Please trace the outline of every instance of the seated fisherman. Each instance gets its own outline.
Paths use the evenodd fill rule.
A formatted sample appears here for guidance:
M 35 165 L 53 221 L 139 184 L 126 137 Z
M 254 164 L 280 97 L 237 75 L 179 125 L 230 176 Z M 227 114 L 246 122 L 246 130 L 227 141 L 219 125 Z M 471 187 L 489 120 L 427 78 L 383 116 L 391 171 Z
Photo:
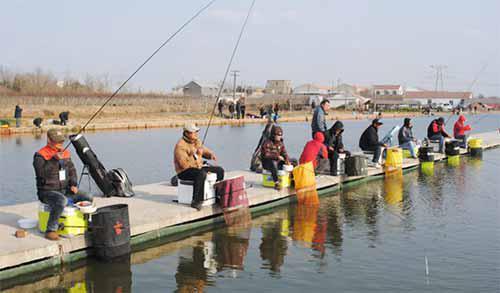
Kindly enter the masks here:
M 57 231 L 59 226 L 58 221 L 69 199 L 76 203 L 80 201 L 91 200 L 90 196 L 78 190 L 77 185 L 77 172 L 71 159 L 69 150 L 64 150 L 63 145 L 65 138 L 62 132 L 56 129 L 50 129 L 47 133 L 47 145 L 35 153 L 33 165 L 35 170 L 38 199 L 43 203 L 50 206 L 50 213 L 45 237 L 50 240 L 58 240 L 59 238 Z
M 362 134 L 359 141 L 359 147 L 364 151 L 374 152 L 372 162 L 376 168 L 380 168 L 380 164 L 383 148 L 387 146 L 379 141 L 378 134 L 378 130 L 383 123 L 378 120 L 380 119 L 374 119 L 371 124 Z
M 340 121 L 336 121 L 332 127 L 328 131 L 328 138 L 326 142 L 328 149 L 328 156 L 330 164 L 330 174 L 333 176 L 338 176 L 337 171 L 338 167 L 337 165 L 339 154 L 345 154 L 346 156 L 350 156 L 350 152 L 344 149 L 342 134 L 344 131 L 344 124 Z
M 322 159 L 328 159 L 328 154 L 327 149 L 324 143 L 325 139 L 323 133 L 318 131 L 314 135 L 314 139 L 308 142 L 307 143 L 304 148 L 298 163 L 303 164 L 308 162 L 312 162 L 316 173 L 319 171 L 318 168 Z
M 416 146 L 417 142 L 417 140 L 413 135 L 412 128 L 413 126 L 410 118 L 405 118 L 404 120 L 404 124 L 400 129 L 398 135 L 398 141 L 401 148 L 409 150 L 411 157 L 416 159 L 417 157 L 415 153 Z
M 445 138 L 450 138 L 451 136 L 446 132 L 445 127 L 445 122 L 443 117 L 439 117 L 439 118 L 432 121 L 429 125 L 427 131 L 427 138 L 430 140 L 435 140 L 439 141 L 439 153 L 444 153 L 444 150 Z
M 217 181 L 223 180 L 224 172 L 223 168 L 216 166 L 203 166 L 203 158 L 216 161 L 217 159 L 214 153 L 203 145 L 202 144 L 198 137 L 199 129 L 195 124 L 186 124 L 183 129 L 183 136 L 178 142 L 175 147 L 174 154 L 174 163 L 177 176 L 180 180 L 185 180 L 194 181 L 193 190 L 193 197 L 191 207 L 201 211 L 202 204 L 204 197 L 204 183 L 208 172 L 217 173 Z
M 261 155 L 262 165 L 263 169 L 270 171 L 277 190 L 281 189 L 281 186 L 279 185 L 278 170 L 282 170 L 284 165 L 289 163 L 289 158 L 284 145 L 283 140 L 283 130 L 278 126 L 273 126 L 271 130 L 271 134 L 270 139 L 266 140 L 262 145 L 261 150 Z
M 455 122 L 454 127 L 454 138 L 462 141 L 461 147 L 466 149 L 467 145 L 467 135 L 464 133 L 467 131 L 473 130 L 472 129 L 470 125 L 465 125 L 466 119 L 464 115 L 460 115 L 457 121 Z

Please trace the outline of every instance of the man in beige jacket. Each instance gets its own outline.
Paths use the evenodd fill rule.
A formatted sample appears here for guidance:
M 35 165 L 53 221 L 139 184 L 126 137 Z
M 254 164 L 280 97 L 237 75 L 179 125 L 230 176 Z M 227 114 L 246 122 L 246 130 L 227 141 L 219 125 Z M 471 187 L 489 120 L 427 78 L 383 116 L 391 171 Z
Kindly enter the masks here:
M 199 129 L 195 124 L 186 124 L 183 129 L 183 136 L 178 142 L 175 147 L 174 154 L 174 163 L 177 176 L 180 180 L 187 180 L 194 181 L 193 190 L 193 197 L 191 205 L 195 209 L 200 210 L 204 196 L 204 183 L 208 172 L 215 173 L 217 174 L 217 181 L 223 180 L 224 176 L 224 172 L 223 168 L 216 166 L 203 166 L 203 159 L 218 161 L 214 153 L 214 152 L 202 145 L 202 143 L 198 137 Z

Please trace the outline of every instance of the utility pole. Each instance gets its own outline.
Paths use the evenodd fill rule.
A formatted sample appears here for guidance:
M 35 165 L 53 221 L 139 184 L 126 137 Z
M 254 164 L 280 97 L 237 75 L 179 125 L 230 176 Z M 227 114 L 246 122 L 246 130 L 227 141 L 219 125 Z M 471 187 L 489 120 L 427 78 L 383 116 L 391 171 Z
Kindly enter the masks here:
M 233 70 L 232 69 L 231 74 L 233 77 L 233 101 L 235 100 L 236 94 L 236 80 L 239 75 L 240 70 Z

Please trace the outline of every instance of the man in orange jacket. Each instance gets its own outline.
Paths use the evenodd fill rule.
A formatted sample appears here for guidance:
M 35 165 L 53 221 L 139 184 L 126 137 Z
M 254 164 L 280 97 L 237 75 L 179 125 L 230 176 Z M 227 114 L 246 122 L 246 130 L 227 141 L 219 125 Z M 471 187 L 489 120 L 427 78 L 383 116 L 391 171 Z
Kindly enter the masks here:
M 33 164 L 35 170 L 38 199 L 43 203 L 49 205 L 50 209 L 50 213 L 47 225 L 46 238 L 50 240 L 58 240 L 58 221 L 69 199 L 75 202 L 91 200 L 90 196 L 80 191 L 77 186 L 77 176 L 75 167 L 70 157 L 70 152 L 64 149 L 63 145 L 65 138 L 61 130 L 53 129 L 49 129 L 47 133 L 47 145 L 35 153 Z

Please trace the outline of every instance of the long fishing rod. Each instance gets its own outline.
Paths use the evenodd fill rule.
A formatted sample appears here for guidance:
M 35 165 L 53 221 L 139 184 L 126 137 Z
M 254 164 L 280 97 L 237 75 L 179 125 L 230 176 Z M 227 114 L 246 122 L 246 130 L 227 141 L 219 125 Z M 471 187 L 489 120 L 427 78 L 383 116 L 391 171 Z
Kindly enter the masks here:
M 77 135 L 81 134 L 89 124 L 104 108 L 120 91 L 149 61 L 166 45 L 186 27 L 193 21 L 213 4 L 217 0 L 212 0 L 203 6 L 191 17 L 184 23 L 171 35 L 141 64 L 125 81 L 121 84 L 103 104 L 89 119 L 84 125 L 76 134 Z M 71 143 L 69 142 L 64 150 L 68 148 Z
M 204 144 L 215 112 L 221 94 L 229 72 L 234 58 L 236 54 L 241 39 L 245 29 L 250 16 L 256 0 L 253 0 L 249 8 L 245 19 L 241 29 L 236 43 L 233 49 L 232 54 L 228 63 L 223 80 L 218 92 L 207 126 L 202 142 L 202 144 Z
M 491 60 L 495 58 L 499 51 L 500 50 L 496 50 L 493 55 L 492 54 L 490 59 L 489 57 L 474 77 L 467 90 L 467 92 L 470 92 L 478 80 L 480 75 L 485 71 L 489 64 Z M 446 124 L 447 124 L 449 120 L 449 118 L 450 120 L 454 113 L 453 108 L 452 112 L 447 119 L 445 123 Z

